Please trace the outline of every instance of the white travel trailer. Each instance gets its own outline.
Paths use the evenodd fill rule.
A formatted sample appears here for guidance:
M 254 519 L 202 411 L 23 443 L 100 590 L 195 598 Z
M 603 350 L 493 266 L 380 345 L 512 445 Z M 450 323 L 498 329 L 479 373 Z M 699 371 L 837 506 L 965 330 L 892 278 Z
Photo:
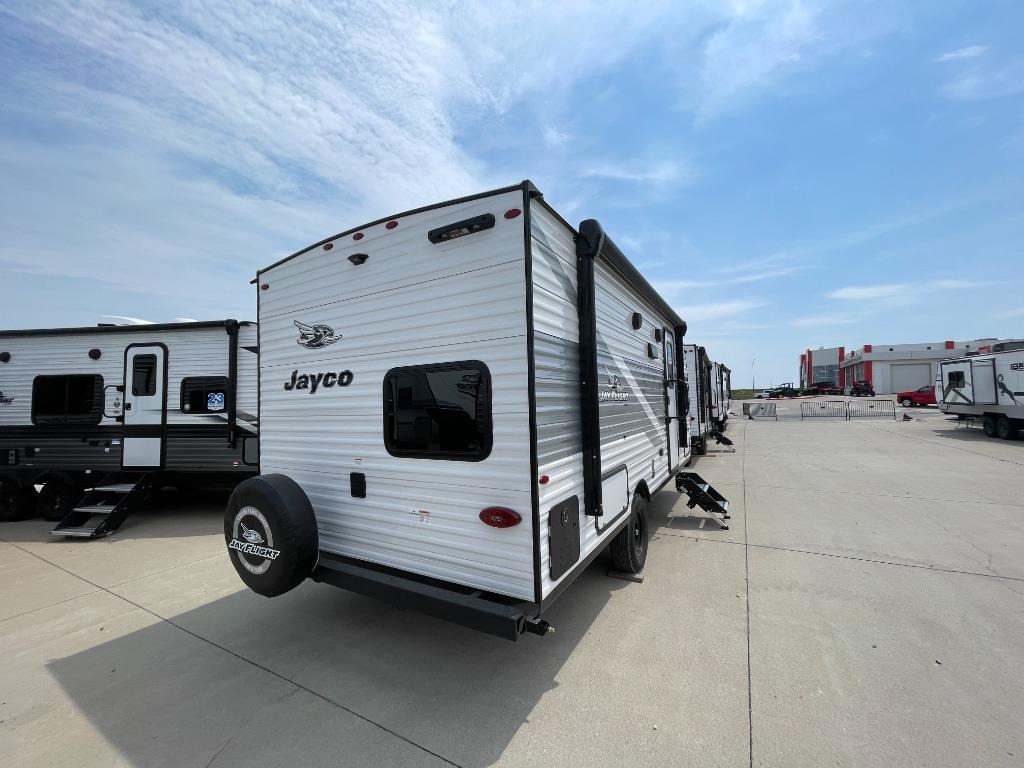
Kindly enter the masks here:
M 725 431 L 731 405 L 731 394 L 730 369 L 726 366 L 716 362 L 711 363 L 711 403 L 710 410 L 712 425 L 716 431 Z
M 703 455 L 707 453 L 708 432 L 712 429 L 712 385 L 711 372 L 712 364 L 704 347 L 688 343 L 684 347 L 684 357 L 687 385 L 688 413 L 687 413 L 692 451 L 694 455 Z
M 1013 350 L 948 360 L 940 362 L 936 387 L 936 399 L 942 412 L 962 416 L 980 417 L 986 435 L 1015 440 L 1024 426 L 1024 349 Z
M 205 482 L 235 482 L 258 471 L 256 324 L 231 320 L 203 322 L 0 331 L 0 519 L 20 519 L 36 513 L 58 522 L 54 535 L 96 538 L 113 532 L 155 487 Z
M 522 184 L 397 215 L 325 239 L 258 272 L 261 474 L 238 485 L 225 512 L 225 536 L 232 562 L 245 583 L 263 596 L 279 595 L 309 578 L 377 597 L 512 639 L 549 629 L 542 612 L 607 546 L 617 569 L 639 573 L 647 555 L 649 499 L 670 480 L 722 520 L 728 504 L 704 482 L 679 472 L 688 457 L 680 351 L 686 324 L 635 269 L 594 220 L 583 221 L 578 233 L 549 206 L 531 183 Z

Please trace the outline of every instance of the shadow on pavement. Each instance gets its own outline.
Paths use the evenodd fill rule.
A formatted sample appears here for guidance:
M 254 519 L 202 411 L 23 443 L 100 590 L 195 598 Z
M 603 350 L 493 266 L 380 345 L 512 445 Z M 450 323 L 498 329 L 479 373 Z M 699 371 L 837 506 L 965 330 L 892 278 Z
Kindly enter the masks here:
M 498 759 L 545 693 L 559 686 L 558 675 L 614 591 L 631 585 L 605 577 L 608 564 L 602 555 L 545 614 L 558 631 L 543 637 L 528 635 L 515 644 L 310 581 L 288 594 L 270 601 L 244 590 L 171 618 L 174 625 L 162 621 L 49 664 L 49 670 L 99 732 L 134 765 L 204 766 L 219 749 L 217 764 L 388 765 L 406 762 L 388 746 L 415 752 L 411 765 L 431 764 L 433 757 L 354 717 L 346 708 L 459 765 L 490 765 Z M 597 727 L 584 720 L 564 727 Z M 585 654 L 576 662 L 588 666 Z

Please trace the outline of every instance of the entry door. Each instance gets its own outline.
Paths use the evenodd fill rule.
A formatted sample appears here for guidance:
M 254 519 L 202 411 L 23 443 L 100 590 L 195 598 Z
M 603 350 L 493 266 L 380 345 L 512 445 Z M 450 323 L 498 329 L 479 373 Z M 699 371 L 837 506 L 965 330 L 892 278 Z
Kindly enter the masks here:
M 679 434 L 681 412 L 676 383 L 676 361 L 672 331 L 668 329 L 663 329 L 663 336 L 664 372 L 666 392 L 666 416 L 668 436 L 668 466 L 670 471 L 675 468 L 678 462 Z
M 166 389 L 167 349 L 161 344 L 130 345 L 126 351 L 123 422 L 124 426 L 122 464 L 123 468 L 136 468 L 157 469 L 162 467 L 163 462 L 166 416 Z

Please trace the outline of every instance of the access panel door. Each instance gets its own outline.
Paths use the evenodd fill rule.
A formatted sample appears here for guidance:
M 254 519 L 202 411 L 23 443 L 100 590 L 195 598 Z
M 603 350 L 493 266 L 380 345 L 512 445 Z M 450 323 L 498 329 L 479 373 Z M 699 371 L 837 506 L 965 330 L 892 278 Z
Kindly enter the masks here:
M 126 351 L 123 423 L 124 425 L 122 463 L 123 468 L 150 469 L 160 469 L 163 465 L 166 418 L 167 384 L 167 348 L 161 344 L 138 344 L 129 346 Z

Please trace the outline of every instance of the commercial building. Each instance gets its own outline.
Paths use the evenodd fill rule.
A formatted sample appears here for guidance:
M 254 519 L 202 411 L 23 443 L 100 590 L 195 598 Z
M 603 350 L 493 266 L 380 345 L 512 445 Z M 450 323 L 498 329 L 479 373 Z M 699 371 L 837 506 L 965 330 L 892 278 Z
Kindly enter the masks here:
M 827 382 L 835 386 L 846 387 L 842 363 L 845 353 L 845 347 L 836 347 L 834 348 L 820 348 L 816 350 L 807 349 L 800 357 L 800 370 L 799 381 L 801 387 L 819 383 Z
M 934 384 L 938 363 L 944 359 L 1005 348 L 1011 341 L 985 338 L 968 341 L 949 340 L 938 342 L 914 344 L 865 344 L 849 352 L 843 347 L 808 349 L 800 355 L 800 386 L 824 382 L 845 388 L 857 381 L 868 381 L 877 395 L 890 394 Z

